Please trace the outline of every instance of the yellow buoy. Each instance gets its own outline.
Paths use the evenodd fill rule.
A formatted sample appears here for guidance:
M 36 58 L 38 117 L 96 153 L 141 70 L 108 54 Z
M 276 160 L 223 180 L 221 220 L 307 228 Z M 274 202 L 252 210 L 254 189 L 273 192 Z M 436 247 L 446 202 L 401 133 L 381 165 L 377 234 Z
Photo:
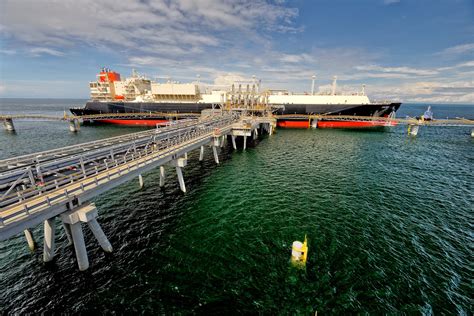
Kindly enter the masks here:
M 305 239 L 303 243 L 299 241 L 294 241 L 292 246 L 292 250 L 291 261 L 293 265 L 300 267 L 305 267 L 308 253 L 307 238 L 305 234 Z

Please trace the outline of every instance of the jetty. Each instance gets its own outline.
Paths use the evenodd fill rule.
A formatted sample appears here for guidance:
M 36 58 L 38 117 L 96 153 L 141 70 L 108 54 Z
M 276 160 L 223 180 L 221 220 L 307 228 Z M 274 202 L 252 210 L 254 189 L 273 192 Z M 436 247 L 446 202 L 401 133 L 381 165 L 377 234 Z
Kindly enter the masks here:
M 30 229 L 40 224 L 44 224 L 44 239 L 43 260 L 47 262 L 53 260 L 55 253 L 55 220 L 60 219 L 70 243 L 74 245 L 78 264 L 80 270 L 87 270 L 89 263 L 81 224 L 87 224 L 104 251 L 111 252 L 112 247 L 97 221 L 98 215 L 97 209 L 91 201 L 95 197 L 132 179 L 137 179 L 140 186 L 144 184 L 143 173 L 156 168 L 160 169 L 160 187 L 164 186 L 166 168 L 175 169 L 181 191 L 186 192 L 186 188 L 182 170 L 187 165 L 188 153 L 199 149 L 199 160 L 203 160 L 206 150 L 210 150 L 216 163 L 219 164 L 219 151 L 230 138 L 235 149 L 237 137 L 243 137 L 244 150 L 249 136 L 255 138 L 260 133 L 266 132 L 272 134 L 276 124 L 275 118 L 269 116 L 253 117 L 242 116 L 232 112 L 221 112 L 198 119 L 175 121 L 171 124 L 146 131 L 16 157 L 0 161 L 0 241 L 8 239 L 24 231 L 30 249 L 34 249 L 35 242 Z

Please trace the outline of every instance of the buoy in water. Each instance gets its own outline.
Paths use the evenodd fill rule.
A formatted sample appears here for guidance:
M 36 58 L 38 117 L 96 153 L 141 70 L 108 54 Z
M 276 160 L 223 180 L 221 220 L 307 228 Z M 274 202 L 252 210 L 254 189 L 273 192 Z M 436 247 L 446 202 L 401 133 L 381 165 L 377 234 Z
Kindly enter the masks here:
M 294 266 L 301 267 L 305 267 L 306 265 L 308 251 L 307 240 L 306 234 L 304 242 L 298 241 L 294 241 L 292 247 L 291 261 Z

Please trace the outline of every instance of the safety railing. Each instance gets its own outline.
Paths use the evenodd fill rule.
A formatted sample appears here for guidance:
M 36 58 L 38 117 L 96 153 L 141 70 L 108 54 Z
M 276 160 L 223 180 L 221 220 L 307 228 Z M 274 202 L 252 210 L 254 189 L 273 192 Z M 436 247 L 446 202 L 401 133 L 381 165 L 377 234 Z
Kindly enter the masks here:
M 122 156 L 112 159 L 105 159 L 98 165 L 84 169 L 78 171 L 68 175 L 59 177 L 51 181 L 45 182 L 41 186 L 28 188 L 24 190 L 17 191 L 3 198 L 0 203 L 1 210 L 10 209 L 21 207 L 21 209 L 4 216 L 0 216 L 0 224 L 14 217 L 21 215 L 28 215 L 33 210 L 43 207 L 49 207 L 53 204 L 61 200 L 62 202 L 69 200 L 71 196 L 78 192 L 84 192 L 88 187 L 107 182 L 114 178 L 137 168 L 141 165 L 145 165 L 155 160 L 171 155 L 187 146 L 200 141 L 204 138 L 215 136 L 215 132 L 216 128 L 230 127 L 236 120 L 235 116 L 223 119 L 198 124 L 192 129 L 188 130 L 183 133 L 174 134 L 172 137 L 160 139 L 159 141 L 126 153 Z

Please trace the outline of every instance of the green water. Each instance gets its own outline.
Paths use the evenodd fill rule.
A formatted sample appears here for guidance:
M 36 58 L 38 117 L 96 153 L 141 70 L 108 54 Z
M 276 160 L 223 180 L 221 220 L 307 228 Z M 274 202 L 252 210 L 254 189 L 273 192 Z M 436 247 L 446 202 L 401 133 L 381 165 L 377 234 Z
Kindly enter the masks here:
M 118 312 L 223 314 L 228 313 L 310 314 L 371 313 L 472 314 L 473 270 L 474 141 L 466 128 L 424 128 L 416 139 L 408 137 L 403 126 L 380 132 L 328 130 L 278 130 L 274 136 L 263 136 L 245 151 L 226 148 L 220 155 L 221 164 L 216 166 L 208 149 L 204 163 L 198 163 L 198 153 L 192 153 L 184 174 L 188 191 L 185 196 L 180 192 L 173 169 L 168 168 L 165 189 L 158 188 L 159 171 L 144 174 L 146 188 L 139 190 L 137 181 L 125 184 L 97 199 L 99 221 L 114 247 L 113 255 L 104 255 L 88 231 L 86 237 L 91 268 L 83 274 L 78 271 L 72 248 L 66 246 L 64 233 L 58 234 L 58 249 L 55 263 L 46 265 L 41 262 L 41 250 L 29 254 L 22 236 L 0 243 L 0 307 L 7 312 Z M 309 255 L 306 270 L 294 270 L 289 263 L 291 245 L 294 240 L 303 240 L 306 233 L 309 241 Z M 34 230 L 40 242 L 41 228 Z M 407 109 L 419 111 L 420 106 Z

